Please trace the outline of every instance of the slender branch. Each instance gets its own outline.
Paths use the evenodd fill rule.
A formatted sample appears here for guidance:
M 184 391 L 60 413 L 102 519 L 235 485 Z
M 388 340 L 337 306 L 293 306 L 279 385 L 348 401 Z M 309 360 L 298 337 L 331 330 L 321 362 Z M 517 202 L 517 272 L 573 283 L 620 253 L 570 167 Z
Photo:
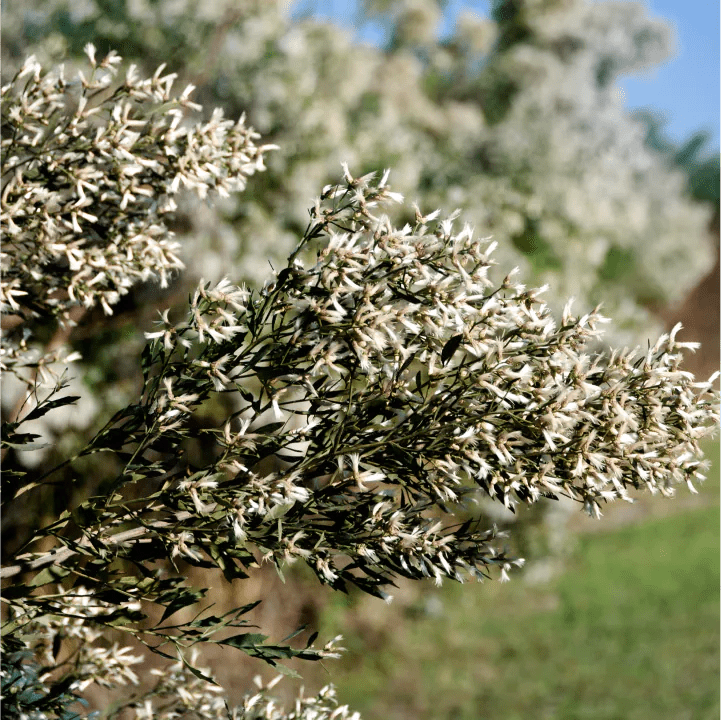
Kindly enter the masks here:
M 32 555 L 23 556 L 16 559 L 25 561 L 19 564 L 10 565 L 0 568 L 0 579 L 9 578 L 25 572 L 38 570 L 50 565 L 61 565 L 80 551 L 66 547 L 51 551 L 44 555 L 30 559 Z M 131 540 L 137 540 L 143 537 L 148 531 L 148 527 L 143 526 L 124 531 L 108 537 L 103 536 L 103 541 L 109 545 L 121 545 Z M 161 529 L 169 527 L 174 523 L 160 521 L 149 526 L 155 529 Z M 192 517 L 192 513 L 184 511 L 177 514 L 176 521 L 181 522 Z M 79 547 L 87 547 L 92 543 L 86 538 L 79 542 Z M 100 533 L 95 533 L 96 538 Z

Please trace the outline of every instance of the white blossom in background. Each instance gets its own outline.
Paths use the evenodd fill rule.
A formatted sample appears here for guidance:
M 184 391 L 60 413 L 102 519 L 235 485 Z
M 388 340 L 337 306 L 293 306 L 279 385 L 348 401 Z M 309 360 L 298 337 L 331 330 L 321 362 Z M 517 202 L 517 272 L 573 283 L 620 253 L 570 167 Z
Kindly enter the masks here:
M 271 192 L 241 196 L 212 210 L 188 211 L 194 229 L 181 239 L 191 244 L 197 276 L 216 277 L 218 268 L 256 284 L 272 264 L 279 267 L 305 223 L 309 188 L 330 182 L 341 160 L 361 169 L 392 165 L 396 188 L 425 207 L 463 208 L 468 220 L 499 240 L 498 260 L 518 267 L 537 284 L 550 283 L 548 302 L 559 312 L 569 294 L 592 306 L 600 301 L 617 322 L 607 337 L 609 342 L 637 343 L 657 327 L 646 306 L 677 303 L 713 263 L 706 233 L 708 211 L 685 197 L 683 175 L 667 167 L 662 157 L 645 147 L 643 128 L 627 114 L 615 92 L 617 76 L 660 63 L 672 50 L 671 30 L 637 3 L 574 1 L 518 4 L 529 38 L 502 47 L 504 25 L 464 12 L 450 37 L 438 39 L 439 4 L 434 0 L 362 4 L 390 24 L 391 47 L 383 50 L 354 41 L 349 32 L 314 18 L 293 19 L 284 2 L 213 3 L 213 11 L 196 12 L 195 3 L 185 0 L 173 3 L 132 3 L 127 10 L 127 20 L 109 28 L 98 5 L 88 22 L 108 39 L 130 32 L 143 63 L 172 55 L 186 80 L 199 84 L 201 96 L 247 115 L 257 129 L 284 148 L 269 159 Z M 73 37 L 51 35 L 50 12 L 64 8 L 67 0 L 52 0 L 29 15 L 29 5 L 6 12 L 7 53 L 14 49 L 13 32 L 23 35 L 21 20 L 33 26 L 43 48 Z M 504 115 L 494 108 L 506 95 L 513 100 Z M 511 82 L 515 91 L 506 93 L 498 79 Z M 612 276 L 619 267 L 627 272 L 621 279 Z

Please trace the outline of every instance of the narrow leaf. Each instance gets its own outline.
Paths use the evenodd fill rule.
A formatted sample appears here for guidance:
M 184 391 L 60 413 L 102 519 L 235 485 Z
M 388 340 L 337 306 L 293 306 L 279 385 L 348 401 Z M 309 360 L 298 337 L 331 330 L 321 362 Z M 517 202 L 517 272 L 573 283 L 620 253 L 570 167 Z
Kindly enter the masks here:
M 441 353 L 441 360 L 444 365 L 450 360 L 460 345 L 463 339 L 463 335 L 459 334 L 451 337 L 444 346 Z
M 217 642 L 219 644 L 243 649 L 256 648 L 261 645 L 266 640 L 268 636 L 256 633 L 243 633 Z
M 80 396 L 65 396 L 60 398 L 51 399 L 43 402 L 22 419 L 23 421 L 34 420 L 44 415 L 52 409 L 73 403 L 80 399 Z

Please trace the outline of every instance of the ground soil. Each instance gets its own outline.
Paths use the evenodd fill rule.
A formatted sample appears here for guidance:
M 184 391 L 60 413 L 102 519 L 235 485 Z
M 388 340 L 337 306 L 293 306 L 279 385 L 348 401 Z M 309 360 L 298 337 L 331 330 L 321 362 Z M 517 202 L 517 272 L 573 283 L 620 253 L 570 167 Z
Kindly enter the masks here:
M 678 340 L 692 340 L 701 342 L 701 348 L 694 354 L 689 354 L 685 363 L 688 369 L 701 379 L 708 378 L 714 371 L 719 370 L 720 320 L 721 292 L 719 269 L 719 215 L 717 211 L 712 220 L 710 228 L 716 249 L 716 261 L 713 268 L 694 289 L 682 304 L 676 307 L 663 309 L 658 312 L 668 329 L 672 328 L 677 322 L 681 322 L 684 328 L 678 336 Z

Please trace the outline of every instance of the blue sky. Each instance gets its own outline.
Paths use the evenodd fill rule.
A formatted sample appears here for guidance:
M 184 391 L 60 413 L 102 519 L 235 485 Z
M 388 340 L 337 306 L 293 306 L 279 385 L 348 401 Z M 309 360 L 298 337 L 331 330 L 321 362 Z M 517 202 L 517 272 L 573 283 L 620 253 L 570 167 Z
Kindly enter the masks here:
M 719 25 L 719 4 L 717 0 L 645 0 L 653 15 L 669 20 L 675 27 L 677 39 L 677 55 L 664 64 L 643 75 L 623 78 L 620 82 L 628 109 L 650 107 L 662 113 L 667 119 L 666 132 L 674 141 L 681 142 L 689 138 L 692 133 L 703 129 L 711 132 L 711 145 L 717 149 L 719 145 Z M 299 4 L 314 7 L 317 14 L 332 18 L 341 25 L 352 27 L 356 2 L 352 0 L 333 0 L 304 3 Z M 470 8 L 482 14 L 488 14 L 489 0 L 462 1 L 449 0 L 444 30 L 452 29 L 454 16 L 463 8 Z M 377 42 L 383 37 L 381 29 L 368 26 L 358 34 L 363 39 Z

